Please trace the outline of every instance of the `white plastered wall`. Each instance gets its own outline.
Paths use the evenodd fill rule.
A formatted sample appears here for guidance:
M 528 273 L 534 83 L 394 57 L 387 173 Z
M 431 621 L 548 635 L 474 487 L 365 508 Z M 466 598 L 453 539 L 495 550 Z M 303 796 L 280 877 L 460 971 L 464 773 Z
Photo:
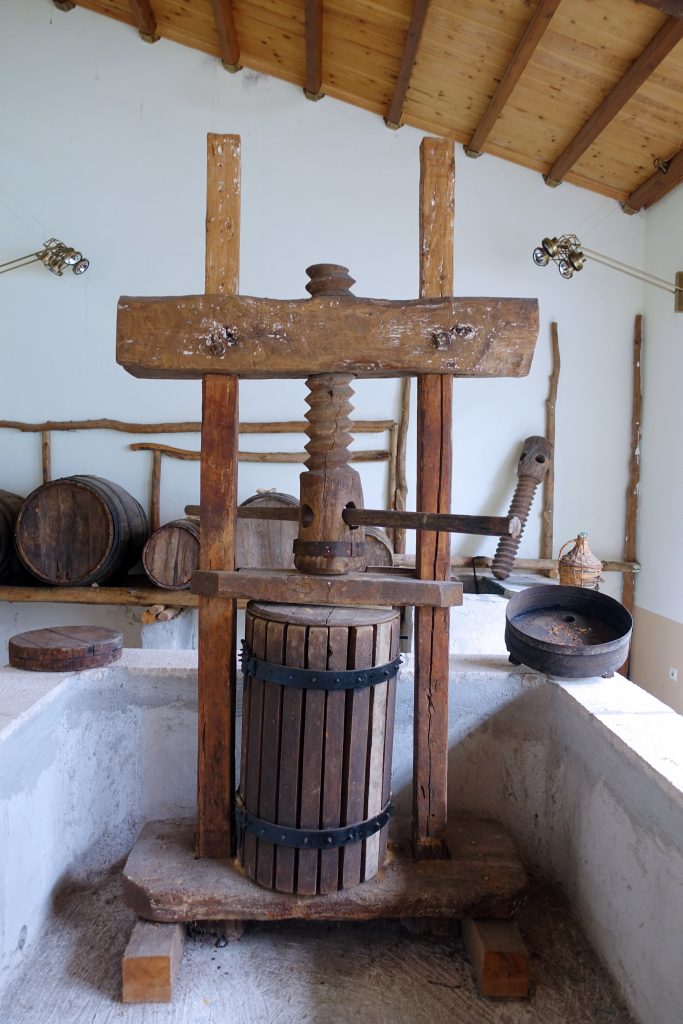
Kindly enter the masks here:
M 0 277 L 3 346 L 0 398 L 1 417 L 28 420 L 107 417 L 155 421 L 200 418 L 200 390 L 198 382 L 137 381 L 114 363 L 115 307 L 119 295 L 187 294 L 203 290 L 205 138 L 208 131 L 241 134 L 243 166 L 241 292 L 276 297 L 303 297 L 308 264 L 328 260 L 349 265 L 360 295 L 413 298 L 417 295 L 419 146 L 421 133 L 408 127 L 391 133 L 378 117 L 328 98 L 310 104 L 300 89 L 249 71 L 228 76 L 216 59 L 165 41 L 145 46 L 133 29 L 78 8 L 64 15 L 47 0 L 6 0 L 0 11 L 0 89 L 11 100 L 0 130 L 0 259 L 34 250 L 51 234 L 83 249 L 92 265 L 85 277 L 56 279 L 37 266 Z M 563 365 L 557 415 L 556 546 L 586 528 L 594 551 L 604 558 L 621 557 L 628 458 L 632 321 L 643 305 L 640 285 L 594 265 L 568 283 L 553 268 L 537 269 L 530 253 L 544 235 L 575 230 L 588 245 L 641 264 L 645 220 L 623 216 L 615 202 L 569 185 L 551 191 L 538 174 L 488 156 L 472 162 L 457 146 L 455 290 L 462 295 L 539 296 L 541 331 L 531 373 L 525 380 L 458 380 L 455 385 L 454 511 L 503 515 L 511 497 L 521 440 L 543 430 L 550 359 L 549 322 L 559 321 Z M 150 455 L 128 451 L 127 445 L 140 437 L 100 432 L 54 435 L 54 474 L 96 473 L 118 481 L 147 503 Z M 302 382 L 243 382 L 240 411 L 244 420 L 301 418 L 305 407 Z M 25 495 L 41 481 L 38 436 L 0 430 L 0 487 Z M 197 465 L 165 462 L 161 520 L 172 518 L 199 495 Z M 398 416 L 398 381 L 358 382 L 355 415 L 364 418 Z M 299 466 L 242 466 L 240 499 L 263 485 L 297 493 Z M 385 502 L 385 466 L 361 466 L 367 505 Z M 519 551 L 524 556 L 538 555 L 540 509 L 537 503 Z M 242 446 L 301 449 L 301 437 L 245 438 Z M 494 540 L 454 538 L 456 553 L 493 553 Z M 414 501 L 414 446 L 409 449 L 409 508 Z M 377 447 L 382 440 L 365 435 L 358 447 Z M 194 447 L 199 439 L 160 438 Z M 617 594 L 621 579 L 612 576 L 607 588 Z
M 679 397 L 683 374 L 683 313 L 675 313 L 673 295 L 649 286 L 645 294 L 642 360 L 643 384 L 640 509 L 636 552 L 642 565 L 636 586 L 636 626 L 632 677 L 679 712 L 683 711 L 683 527 L 683 447 L 683 408 Z M 645 266 L 650 273 L 673 283 L 676 272 L 683 269 L 683 248 L 680 241 L 683 228 L 683 193 L 679 188 L 647 211 Z M 671 678 L 671 668 L 677 672 L 678 678 Z

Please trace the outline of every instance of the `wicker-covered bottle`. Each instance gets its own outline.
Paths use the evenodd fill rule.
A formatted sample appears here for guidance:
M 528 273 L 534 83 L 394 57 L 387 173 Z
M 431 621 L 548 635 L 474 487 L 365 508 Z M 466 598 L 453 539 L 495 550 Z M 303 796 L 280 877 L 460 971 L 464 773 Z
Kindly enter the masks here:
M 568 541 L 561 549 L 559 557 L 559 584 L 577 586 L 597 590 L 602 579 L 602 562 L 591 551 L 588 544 L 588 536 L 586 532 L 581 532 L 577 537 L 573 548 L 563 556 L 565 550 L 572 541 Z

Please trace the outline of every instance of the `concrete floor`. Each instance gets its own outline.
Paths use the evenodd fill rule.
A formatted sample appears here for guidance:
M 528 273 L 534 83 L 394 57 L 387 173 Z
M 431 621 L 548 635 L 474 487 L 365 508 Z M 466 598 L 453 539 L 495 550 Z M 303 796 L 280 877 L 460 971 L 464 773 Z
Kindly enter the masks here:
M 252 925 L 239 942 L 217 947 L 215 937 L 204 934 L 187 940 L 172 1004 L 136 1006 L 120 1004 L 120 962 L 134 919 L 119 899 L 120 871 L 118 867 L 89 885 L 65 883 L 55 900 L 53 917 L 21 970 L 8 986 L 0 1003 L 1 1024 L 233 1024 L 332 1024 L 359 1021 L 378 1024 L 633 1024 L 600 964 L 587 946 L 558 891 L 538 880 L 532 883 L 532 896 L 518 914 L 519 925 L 532 954 L 532 995 L 529 1001 L 483 1001 L 476 995 L 459 934 L 443 938 L 411 934 L 398 923 L 306 926 L 302 924 Z

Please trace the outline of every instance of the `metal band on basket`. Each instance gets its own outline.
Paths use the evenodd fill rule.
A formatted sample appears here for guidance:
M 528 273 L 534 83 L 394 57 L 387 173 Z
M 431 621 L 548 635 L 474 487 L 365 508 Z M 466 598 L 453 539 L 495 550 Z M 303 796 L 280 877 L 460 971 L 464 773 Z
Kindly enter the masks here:
M 257 836 L 260 840 L 270 842 L 276 845 L 300 849 L 322 850 L 333 849 L 360 842 L 376 834 L 388 823 L 393 807 L 389 802 L 378 814 L 357 824 L 323 830 L 294 828 L 277 824 L 257 817 L 249 813 L 243 805 L 236 808 L 235 815 L 238 827 Z
M 315 541 L 301 540 L 297 538 L 293 542 L 293 551 L 295 555 L 342 557 L 364 557 L 366 550 L 366 545 L 364 541 L 347 540 L 335 541 Z
M 315 689 L 333 691 L 357 689 L 386 682 L 396 675 L 402 660 L 400 656 L 385 664 L 362 669 L 342 670 L 321 670 L 300 668 L 269 662 L 254 656 L 247 644 L 242 642 L 241 663 L 242 671 L 245 677 L 257 678 L 265 682 L 305 689 Z

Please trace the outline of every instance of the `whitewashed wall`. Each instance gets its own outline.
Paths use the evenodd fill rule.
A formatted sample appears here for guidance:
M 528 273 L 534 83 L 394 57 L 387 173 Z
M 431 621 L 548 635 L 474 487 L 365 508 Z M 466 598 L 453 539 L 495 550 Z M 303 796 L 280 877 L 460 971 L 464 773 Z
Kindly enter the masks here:
M 345 263 L 357 280 L 356 294 L 394 298 L 416 296 L 418 275 L 418 192 L 420 132 L 407 127 L 391 133 L 378 117 L 327 98 L 316 104 L 306 101 L 301 90 L 255 73 L 226 74 L 217 60 L 165 41 L 146 46 L 132 29 L 79 8 L 63 15 L 47 0 L 5 0 L 0 10 L 0 88 L 9 105 L 0 127 L 0 261 L 30 251 L 52 234 L 82 249 L 92 262 L 85 277 L 53 278 L 40 265 L 0 277 L 2 316 L 1 416 L 26 420 L 103 417 L 148 420 L 200 418 L 199 383 L 135 381 L 114 360 L 115 312 L 118 295 L 188 294 L 203 290 L 205 136 L 208 131 L 241 134 L 243 161 L 241 290 L 246 294 L 304 297 L 305 267 L 318 260 Z M 529 433 L 542 433 L 550 359 L 549 322 L 558 320 L 562 350 L 556 474 L 556 546 L 585 528 L 596 554 L 613 559 L 622 553 L 629 432 L 632 321 L 644 302 L 640 285 L 594 265 L 570 282 L 532 265 L 531 252 L 543 235 L 575 230 L 590 247 L 642 264 L 645 218 L 624 216 L 615 202 L 570 186 L 548 190 L 540 175 L 488 156 L 472 162 L 457 146 L 456 289 L 460 294 L 539 296 L 542 329 L 531 373 L 527 380 L 457 380 L 455 390 L 454 511 L 501 514 L 507 510 L 520 443 Z M 126 450 L 133 436 L 99 433 L 54 436 L 54 474 L 98 473 L 118 481 L 147 502 L 150 456 Z M 242 419 L 301 418 L 304 390 L 301 382 L 244 382 L 241 388 Z M 38 437 L 3 431 L 0 435 L 0 487 L 25 494 L 40 482 Z M 161 518 L 171 518 L 198 495 L 197 465 L 165 463 Z M 397 381 L 359 382 L 355 414 L 365 418 L 398 415 Z M 298 467 L 244 466 L 241 476 L 241 499 L 263 485 L 296 492 Z M 385 499 L 385 468 L 362 467 L 367 505 Z M 520 553 L 538 554 L 539 515 L 533 514 Z M 457 553 L 492 552 L 491 540 L 456 538 Z M 300 447 L 301 438 L 261 439 L 262 447 Z M 359 446 L 376 446 L 379 439 L 365 436 Z M 410 502 L 415 501 L 410 448 Z

